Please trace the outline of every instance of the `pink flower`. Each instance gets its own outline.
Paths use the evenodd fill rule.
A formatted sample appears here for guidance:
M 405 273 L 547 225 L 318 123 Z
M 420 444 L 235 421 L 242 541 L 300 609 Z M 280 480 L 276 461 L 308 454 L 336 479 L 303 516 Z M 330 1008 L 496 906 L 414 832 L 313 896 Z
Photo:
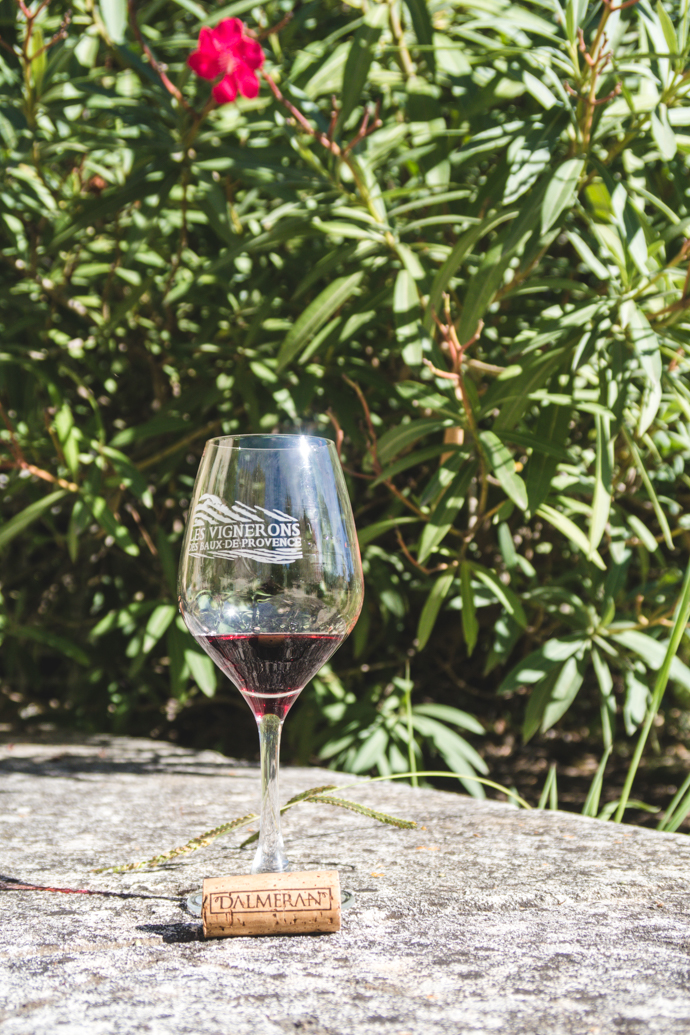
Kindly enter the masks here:
M 197 50 L 188 57 L 188 64 L 201 78 L 212 80 L 222 76 L 213 89 L 213 97 L 219 105 L 234 101 L 238 93 L 247 98 L 255 98 L 259 93 L 259 84 L 255 71 L 263 65 L 264 53 L 258 42 L 245 34 L 245 26 L 239 18 L 222 20 L 214 29 L 201 28 Z

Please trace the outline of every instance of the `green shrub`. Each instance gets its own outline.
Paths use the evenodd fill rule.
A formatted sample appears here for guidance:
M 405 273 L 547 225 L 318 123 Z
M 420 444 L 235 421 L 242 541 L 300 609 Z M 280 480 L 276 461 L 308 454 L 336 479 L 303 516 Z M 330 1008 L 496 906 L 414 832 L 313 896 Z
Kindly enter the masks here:
M 690 520 L 690 394 L 685 379 L 690 348 L 689 3 L 588 4 L 584 1 L 430 0 L 301 4 L 236 2 L 213 12 L 190 0 L 130 4 L 130 21 L 123 0 L 83 1 L 26 8 L 1 0 L 1 216 L 6 243 L 0 268 L 1 393 L 4 409 L 4 719 L 176 736 L 241 752 L 255 746 L 249 718 L 238 706 L 232 731 L 225 720 L 233 697 L 182 628 L 174 607 L 176 555 L 196 466 L 206 437 L 263 429 L 326 434 L 340 441 L 361 536 L 367 583 L 366 607 L 351 639 L 307 692 L 287 727 L 294 758 L 322 757 L 355 770 L 401 771 L 427 753 L 465 771 L 486 766 L 456 728 L 478 735 L 489 701 L 532 687 L 522 722 L 525 740 L 551 728 L 575 705 L 606 748 L 641 725 L 686 568 Z M 267 77 L 257 98 L 212 108 L 209 86 L 186 66 L 201 24 L 241 15 L 264 42 Z M 681 704 L 690 700 L 690 670 L 677 658 L 671 673 Z

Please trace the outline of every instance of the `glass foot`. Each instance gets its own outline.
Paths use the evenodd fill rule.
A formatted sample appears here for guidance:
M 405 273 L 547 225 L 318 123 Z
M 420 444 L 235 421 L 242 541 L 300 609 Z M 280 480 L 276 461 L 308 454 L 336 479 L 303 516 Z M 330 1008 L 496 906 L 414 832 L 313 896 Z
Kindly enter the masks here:
M 355 904 L 355 892 L 349 889 L 342 888 L 341 893 L 341 910 L 345 910 L 351 907 Z
M 202 903 L 203 897 L 202 892 L 197 892 L 189 895 L 186 899 L 186 908 L 190 914 L 200 917 L 202 914 Z

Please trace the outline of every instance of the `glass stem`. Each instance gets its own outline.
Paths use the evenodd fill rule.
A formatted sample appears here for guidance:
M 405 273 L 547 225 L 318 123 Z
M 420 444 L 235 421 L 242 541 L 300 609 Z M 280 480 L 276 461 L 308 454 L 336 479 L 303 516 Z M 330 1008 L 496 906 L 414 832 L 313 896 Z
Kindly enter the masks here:
M 284 872 L 289 870 L 289 862 L 285 854 L 280 827 L 280 812 L 278 790 L 279 755 L 282 721 L 278 716 L 267 714 L 258 719 L 260 743 L 261 775 L 261 799 L 259 843 L 252 867 L 251 873 L 276 872 Z

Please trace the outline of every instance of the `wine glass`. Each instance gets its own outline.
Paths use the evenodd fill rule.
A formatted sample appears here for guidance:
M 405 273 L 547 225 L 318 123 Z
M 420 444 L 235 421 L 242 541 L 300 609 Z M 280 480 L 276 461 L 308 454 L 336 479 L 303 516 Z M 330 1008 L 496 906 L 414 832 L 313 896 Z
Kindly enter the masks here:
M 281 834 L 278 795 L 279 746 L 283 721 L 301 691 L 352 630 L 363 604 L 363 578 L 353 515 L 336 449 L 332 441 L 306 435 L 258 435 L 220 437 L 207 441 L 194 487 L 181 555 L 178 585 L 180 611 L 187 627 L 202 648 L 237 687 L 256 717 L 260 741 L 261 777 L 260 837 L 251 873 L 289 871 Z

